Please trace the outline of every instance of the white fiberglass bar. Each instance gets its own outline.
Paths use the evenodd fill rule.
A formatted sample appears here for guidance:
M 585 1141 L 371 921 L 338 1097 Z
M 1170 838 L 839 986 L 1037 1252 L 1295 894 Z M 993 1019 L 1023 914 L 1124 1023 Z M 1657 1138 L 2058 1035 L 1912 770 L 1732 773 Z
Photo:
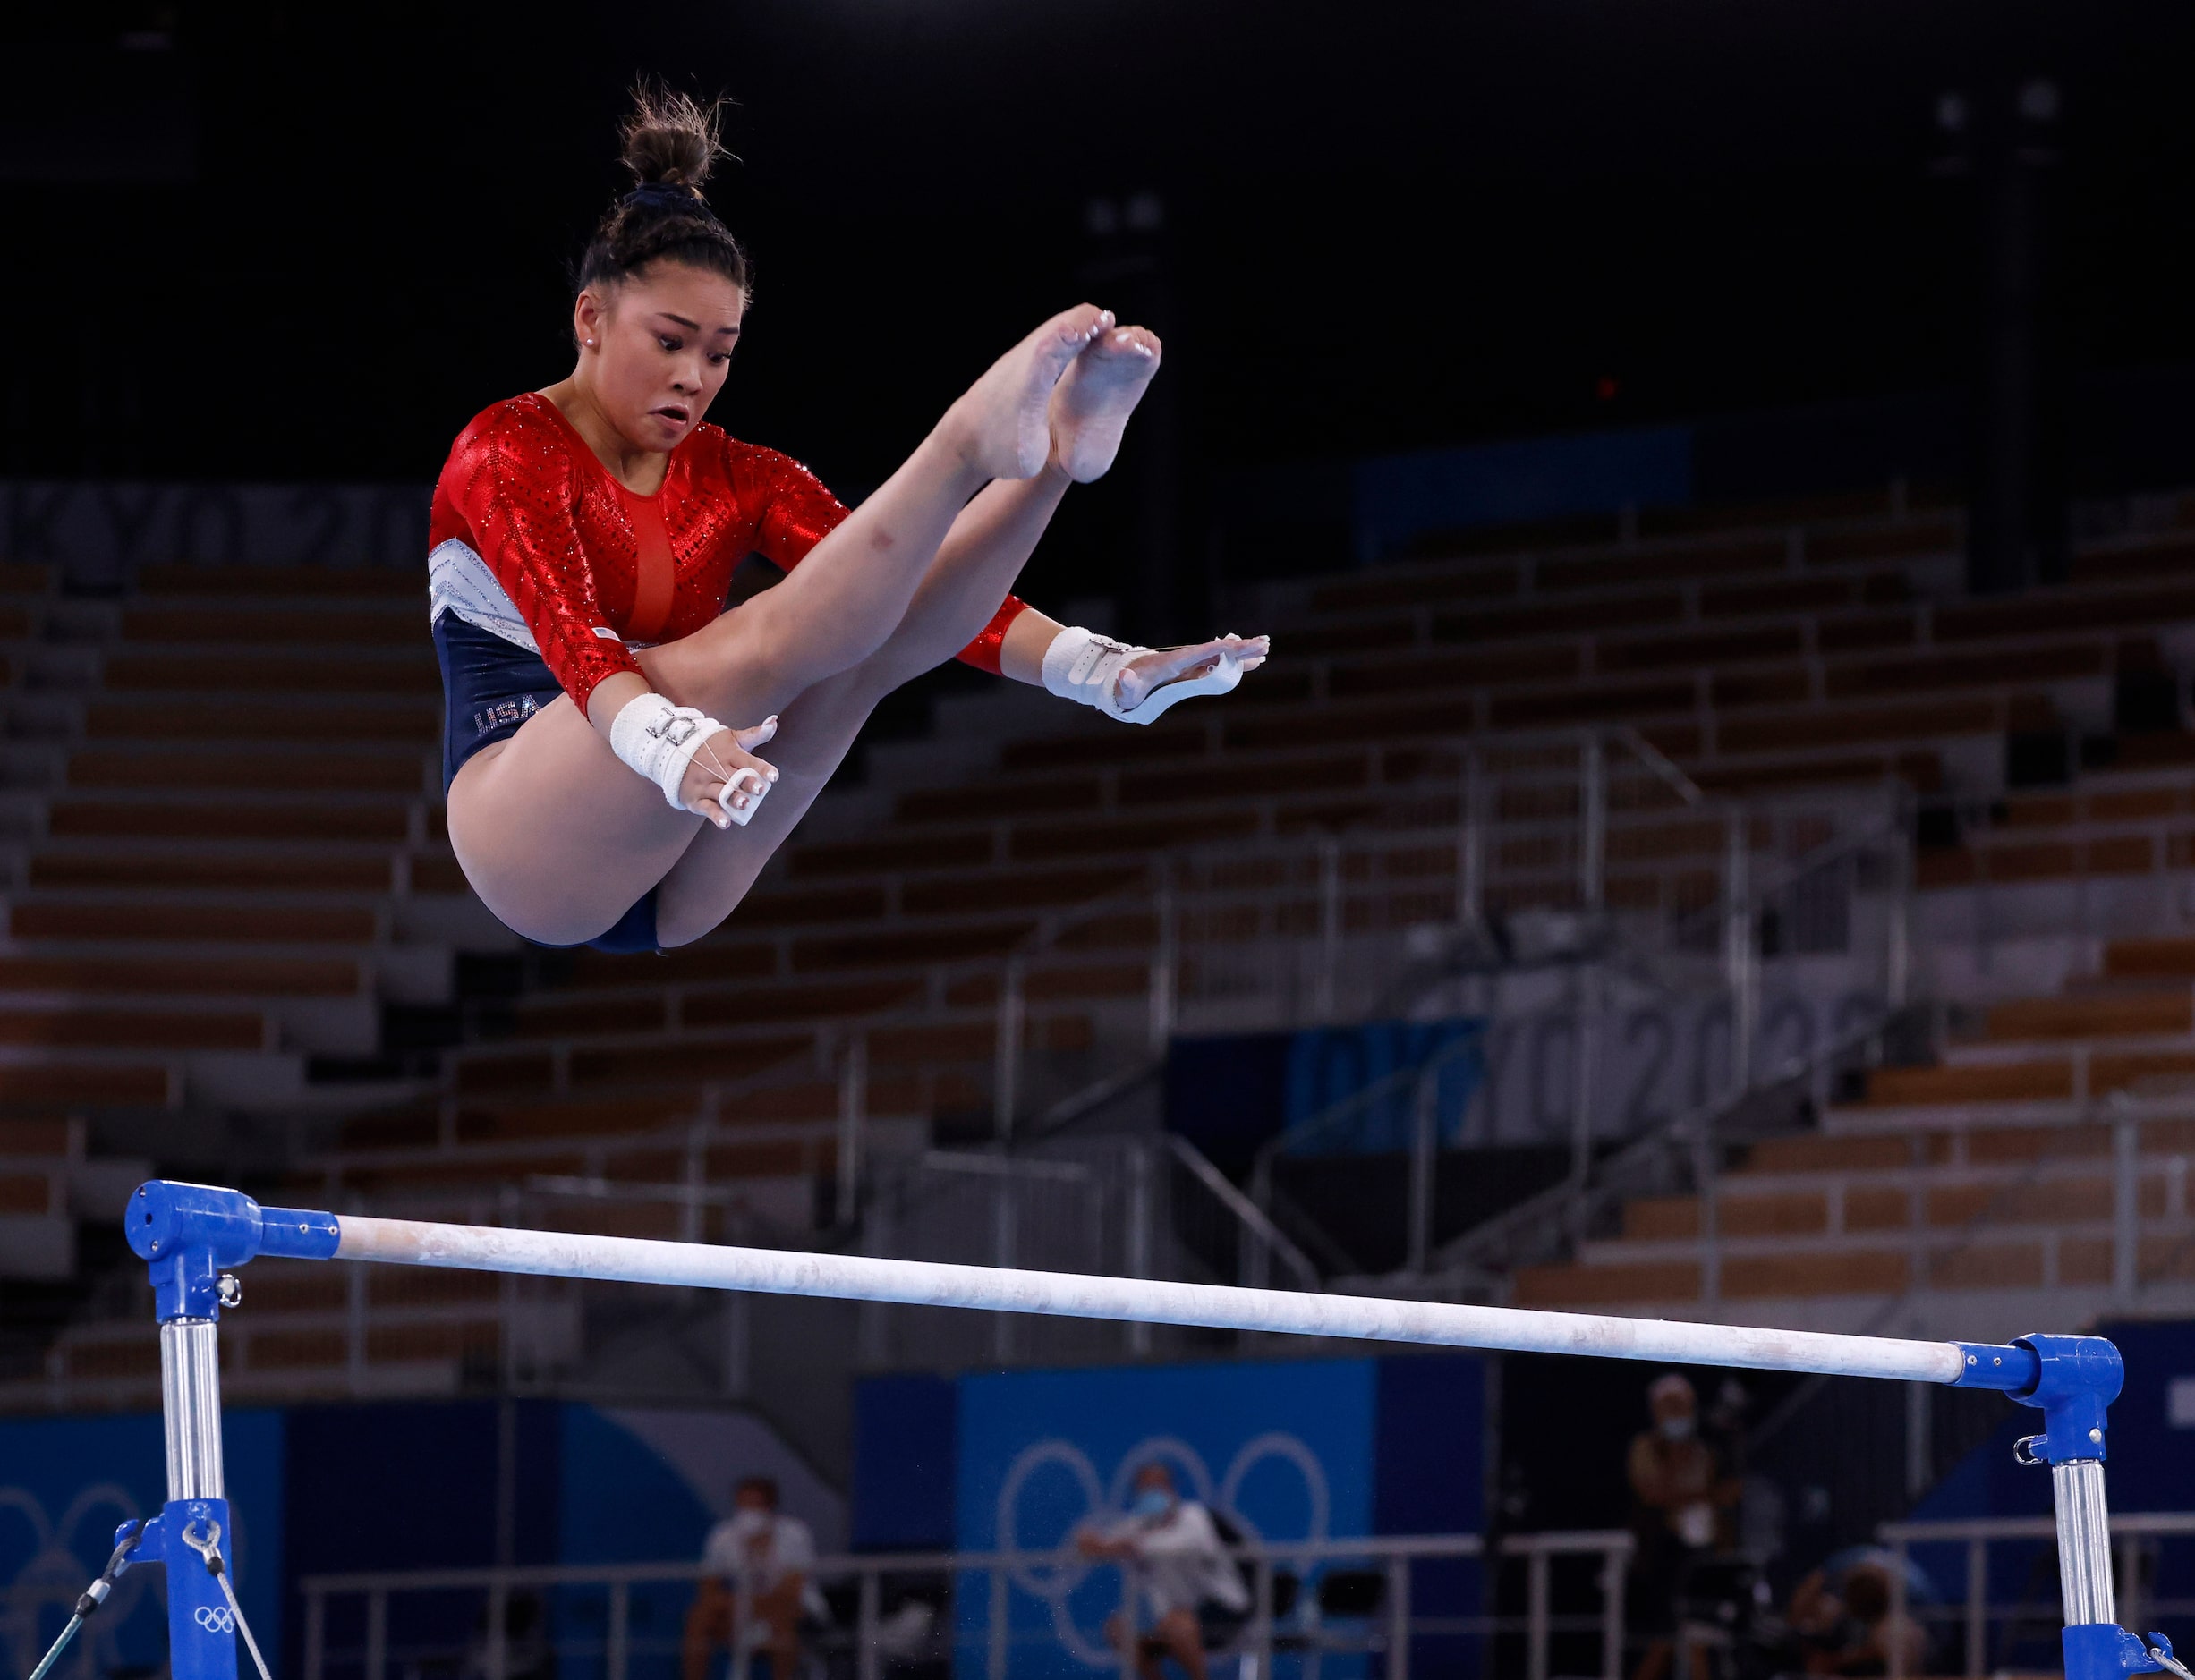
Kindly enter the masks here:
M 341 1215 L 336 1258 L 489 1271 L 1317 1336 L 1950 1383 L 1962 1373 L 1964 1354 L 1947 1343 L 1267 1290 L 387 1219 Z

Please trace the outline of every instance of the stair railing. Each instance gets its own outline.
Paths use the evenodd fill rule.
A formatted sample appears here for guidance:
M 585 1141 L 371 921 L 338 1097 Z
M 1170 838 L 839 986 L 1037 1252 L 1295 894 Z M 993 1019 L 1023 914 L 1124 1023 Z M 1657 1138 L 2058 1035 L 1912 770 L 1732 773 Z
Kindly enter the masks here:
M 1639 1137 L 1620 1140 L 1613 1161 L 1632 1171 L 1638 1145 L 1663 1150 L 1681 1141 L 1695 1182 L 1713 1183 L 1729 1118 L 1761 1094 L 1803 1076 L 1811 1087 L 1878 1037 L 1884 1022 L 1903 1005 L 1908 971 L 1910 838 L 1903 800 L 1893 797 L 1887 819 L 1858 836 L 1800 857 L 1774 876 L 1764 876 L 1752 862 L 1756 828 L 1774 818 L 1772 809 L 1744 801 L 1717 801 L 1706 808 L 1722 819 L 1727 834 L 1720 901 L 1677 921 L 1667 942 L 1674 951 L 1719 947 L 1719 987 L 1731 1020 L 1730 1067 L 1714 1097 Z M 1863 863 L 1886 854 L 1881 1008 L 1816 1053 L 1765 1069 L 1756 1066 L 1760 1013 L 1761 943 L 1772 910 L 1813 878 L 1834 871 L 1856 901 Z M 1597 1119 L 1599 1056 L 1608 1040 L 1604 1024 L 1610 977 L 1617 972 L 1668 993 L 1677 986 L 1672 963 L 1648 955 L 1603 946 L 1577 963 L 1573 999 L 1502 1020 L 1510 1031 L 1555 1021 L 1572 1026 L 1578 1040 L 1571 1082 L 1570 1171 L 1565 1183 L 1528 1201 L 1528 1228 L 1544 1234 L 1550 1221 L 1574 1243 L 1587 1235 L 1611 1193 L 1595 1158 L 1605 1146 Z M 1434 1267 L 1434 1207 L 1439 1150 L 1439 1090 L 1445 1070 L 1485 1053 L 1484 1039 L 1476 1035 L 1451 1042 L 1309 1116 L 1260 1147 L 1250 1174 L 1252 1199 L 1272 1211 L 1274 1162 L 1282 1155 L 1302 1152 L 1373 1108 L 1408 1094 L 1412 1105 L 1406 1275 L 1422 1275 Z M 1499 1218 L 1476 1233 L 1482 1246 L 1504 1226 Z M 1491 1099 L 1484 1082 L 1467 1099 L 1475 1107 Z M 1849 939 L 1854 904 L 1846 902 L 1842 911 Z M 1826 1088 L 1813 1092 L 1816 1107 L 1826 1106 Z M 1445 1267 L 1464 1259 L 1451 1244 Z M 1708 1261 L 1710 1298 L 1717 1283 Z

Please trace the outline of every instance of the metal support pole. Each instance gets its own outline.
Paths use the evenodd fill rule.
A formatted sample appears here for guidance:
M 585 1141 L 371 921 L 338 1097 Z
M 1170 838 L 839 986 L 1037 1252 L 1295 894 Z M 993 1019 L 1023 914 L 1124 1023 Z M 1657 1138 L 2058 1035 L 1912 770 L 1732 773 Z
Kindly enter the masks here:
M 2114 1142 L 2113 1297 L 2116 1306 L 2125 1310 L 2134 1306 L 2139 1287 L 2140 1206 L 2139 1201 L 2139 1124 L 2114 1094 Z
M 1571 1184 L 1581 1192 L 1591 1177 L 1602 1006 L 1602 976 L 1597 965 L 1589 963 L 1578 971 L 1575 988 L 1574 1055 L 1571 1071 L 1571 1152 L 1570 1173 Z M 1579 1223 L 1572 1235 L 1581 1241 L 1584 1236 L 1582 1201 L 1574 1206 Z
M 727 1400 L 745 1401 L 752 1392 L 753 1353 L 752 1297 L 744 1292 L 729 1292 L 725 1298 L 723 1311 L 722 1374 L 723 1394 Z
M 1700 1248 L 1700 1286 L 1702 1302 L 1714 1302 L 1720 1300 L 1720 1273 L 1722 1255 L 1720 1238 L 1720 1158 L 1712 1109 L 1700 1113 L 1692 1141 Z
M 169 1316 L 160 1326 L 163 1412 L 168 1498 L 157 1523 L 160 1538 L 148 1551 L 162 1556 L 166 1572 L 170 1659 L 174 1680 L 234 1680 L 237 1664 L 236 1641 L 220 1584 L 185 1542 L 186 1535 L 218 1544 L 225 1559 L 234 1556 L 233 1521 L 225 1497 L 216 1304 L 209 1300 L 206 1316 Z
M 1965 1618 L 1966 1638 L 1965 1675 L 1971 1680 L 1978 1680 L 1987 1670 L 1987 1540 L 1976 1536 L 1967 1545 Z
M 1261 1551 L 1255 1561 L 1255 1585 L 1254 1612 L 1255 1625 L 1255 1654 L 1258 1680 L 1272 1680 L 1274 1647 L 1274 1572 L 1272 1556 Z
M 994 1135 L 1002 1141 L 1011 1137 L 1018 1099 L 1017 1083 L 1023 1022 L 1024 962 L 1017 956 L 1009 959 L 1002 973 L 998 1005 L 996 1039 L 994 1052 Z
M 1622 1680 L 1625 1626 L 1624 1618 L 1629 1557 L 1628 1549 L 1612 1549 L 1604 1555 L 1602 1578 L 1603 1603 L 1601 1680 Z
M 1126 1260 L 1128 1277 L 1140 1278 L 1151 1276 L 1153 1224 L 1151 1151 L 1147 1144 L 1136 1141 L 1127 1147 Z M 1145 1320 L 1129 1320 L 1127 1328 L 1128 1352 L 1135 1357 L 1148 1356 L 1152 1345 L 1151 1327 Z
M 1550 1557 L 1545 1550 L 1536 1547 L 1527 1554 L 1527 1680 L 1548 1680 L 1550 1654 Z M 1680 1668 L 1680 1676 L 1689 1671 Z
M 1580 906 L 1589 916 L 1597 914 L 1604 907 L 1607 815 L 1606 768 L 1602 738 L 1598 730 L 1587 731 L 1582 745 L 1580 768 L 1582 825 L 1579 866 Z
M 605 1659 L 607 1680 L 626 1680 L 629 1660 L 630 1590 L 629 1582 L 619 1580 L 610 1582 Z
M 892 1336 L 888 1306 L 881 1301 L 862 1301 L 857 1311 L 857 1337 L 863 1363 L 871 1370 L 880 1369 L 890 1362 Z M 874 1258 L 889 1257 L 893 1240 L 893 1199 L 888 1195 L 876 1199 L 864 1225 L 863 1247 Z
M 2052 1471 L 2064 1621 L 2068 1626 L 2116 1622 L 2103 1464 L 2097 1459 L 2072 1459 L 2053 1464 Z
M 1458 900 L 1459 925 L 1468 929 L 1481 925 L 1484 920 L 1484 821 L 1479 751 L 1474 744 L 1463 748 L 1458 858 Z
M 1905 1489 L 1908 1500 L 1918 1500 L 1933 1481 L 1934 1454 L 1932 1437 L 1932 1388 L 1926 1385 L 1910 1384 L 1906 1385 Z
M 499 1577 L 489 1587 L 488 1594 L 488 1625 L 484 1662 L 485 1680 L 506 1680 L 508 1669 L 508 1628 L 509 1591 L 508 1582 Z
M 1387 1590 L 1389 1623 L 1384 1680 L 1409 1680 L 1411 1649 L 1411 1603 L 1410 1559 L 1403 1554 L 1393 1554 L 1387 1561 Z
M 858 1218 L 861 1167 L 867 1102 L 868 1060 L 866 1034 L 855 1029 L 848 1034 L 838 1068 L 838 1148 L 836 1167 L 836 1223 L 844 1226 Z
M 1321 1022 L 1332 1021 L 1337 1011 L 1339 963 L 1343 926 L 1343 911 L 1340 841 L 1334 835 L 1322 835 L 1319 844 L 1321 936 L 1317 981 L 1314 995 L 1314 1014 Z
M 1724 887 L 1724 974 L 1731 998 L 1730 1090 L 1735 1095 L 1751 1085 L 1751 1058 L 1755 1009 L 1754 946 L 1749 884 L 1750 835 L 1747 813 L 1740 807 L 1728 819 Z
M 1011 1268 L 1016 1260 L 1018 1218 L 1017 1175 L 1008 1171 L 1000 1173 L 991 1186 L 993 1198 L 993 1264 L 1000 1268 Z M 1001 1364 L 1012 1359 L 1016 1319 L 1011 1312 L 999 1311 L 993 1317 L 993 1353 Z
M 1902 1009 L 1909 1001 L 1910 987 L 1911 911 L 1913 894 L 1913 819 L 1901 796 L 1893 793 L 1900 816 L 1894 823 L 1892 893 L 1885 950 L 1885 998 L 1891 1010 Z M 1987 903 L 1986 885 L 1982 903 Z
M 986 1680 L 1007 1680 L 1009 1651 L 1008 1618 L 1009 1608 L 1007 1572 L 1002 1565 L 993 1564 L 990 1571 L 989 1613 L 986 1671 Z
M 688 1126 L 681 1178 L 682 1194 L 678 1215 L 679 1240 L 696 1243 L 704 1239 L 704 1196 L 707 1176 L 707 1161 L 710 1123 L 704 1120 Z
M 224 1499 L 225 1485 L 217 1322 L 209 1319 L 176 1319 L 160 1325 L 160 1344 L 168 1500 Z
M 881 1612 L 881 1582 L 879 1572 L 872 1568 L 862 1571 L 858 1585 L 856 1634 L 856 1680 L 881 1680 L 881 1654 L 878 1648 L 877 1633 Z
M 384 1680 L 387 1666 L 387 1597 L 386 1590 L 377 1589 L 369 1593 L 368 1603 L 363 1680 Z
M 1149 983 L 1149 1051 L 1154 1057 L 1164 1056 L 1174 1029 L 1178 988 L 1178 915 L 1170 861 L 1161 858 L 1159 866 L 1159 878 L 1154 908 L 1157 938 L 1152 962 Z
M 363 1393 L 368 1362 L 368 1279 L 362 1269 L 356 1269 L 346 1282 L 345 1333 L 346 1378 L 353 1396 Z
M 1908 1626 L 1910 1556 L 1906 1541 L 1901 1536 L 1893 1544 L 1892 1566 L 1888 1572 L 1890 1582 L 1889 1613 L 1886 1626 L 1894 1629 Z M 1889 1680 L 1915 1680 L 1907 1673 L 1906 1654 L 1903 1641 L 1893 1641 L 1889 1650 L 1886 1672 Z
M 1440 1065 L 1436 1060 L 1417 1076 L 1413 1091 L 1413 1123 L 1408 1227 L 1408 1270 L 1415 1275 L 1423 1275 L 1428 1268 L 1432 1244 L 1438 1154 Z

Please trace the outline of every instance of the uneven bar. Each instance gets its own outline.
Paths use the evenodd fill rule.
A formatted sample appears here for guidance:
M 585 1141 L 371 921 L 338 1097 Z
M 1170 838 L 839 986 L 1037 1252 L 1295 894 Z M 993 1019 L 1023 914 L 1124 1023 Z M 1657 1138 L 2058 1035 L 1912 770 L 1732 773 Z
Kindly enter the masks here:
M 1957 1344 L 1180 1283 L 342 1216 L 335 1258 L 590 1279 L 1388 1341 L 1949 1383 L 1965 1375 L 1969 1357 Z

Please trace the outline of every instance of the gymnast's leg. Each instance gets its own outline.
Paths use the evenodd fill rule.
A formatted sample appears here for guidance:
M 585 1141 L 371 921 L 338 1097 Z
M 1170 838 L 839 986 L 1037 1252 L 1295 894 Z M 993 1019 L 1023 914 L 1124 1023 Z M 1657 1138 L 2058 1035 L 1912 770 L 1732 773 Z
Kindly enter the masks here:
M 968 506 L 897 629 L 866 661 L 812 686 L 782 708 L 777 736 L 767 750 L 781 777 L 746 827 L 719 829 L 705 826 L 661 881 L 656 912 L 658 938 L 665 947 L 690 942 L 714 929 L 730 913 L 840 764 L 877 701 L 909 678 L 952 657 L 989 622 L 1070 482 L 1054 463 L 1035 479 L 991 485 Z M 651 682 L 668 683 L 674 675 L 651 660 L 674 651 L 667 647 L 638 656 Z
M 1135 329 L 1116 329 L 1110 314 L 1085 304 L 1057 316 L 998 362 L 950 411 L 907 462 L 810 552 L 780 583 L 665 650 L 667 657 L 646 668 L 661 692 L 730 722 L 751 723 L 775 712 L 812 684 L 863 662 L 893 633 L 968 505 L 987 482 L 1019 483 L 1047 473 L 1054 449 L 1050 418 L 1055 386 L 1093 339 L 1129 337 Z
M 1156 363 L 1156 339 L 1138 378 L 1119 382 L 1102 403 L 1088 397 L 1092 386 L 1119 366 L 1134 370 L 1136 329 L 1126 329 L 1085 352 L 1053 403 L 1055 453 L 1044 471 L 1033 478 L 991 485 L 965 509 L 896 629 L 867 660 L 803 692 L 785 708 L 770 755 L 781 780 L 745 828 L 704 829 L 661 882 L 656 906 L 657 938 L 666 947 L 700 938 L 729 915 L 843 759 L 871 711 L 887 692 L 955 655 L 984 626 L 1012 587 L 1071 480 L 1072 463 L 1109 465 L 1123 422 Z M 1001 664 L 1007 675 L 1037 683 L 1045 649 L 1060 627 L 1031 608 L 1009 624 Z M 1145 692 L 1210 667 L 1220 643 L 1144 655 L 1130 671 Z M 1100 458 L 1077 427 L 1084 415 L 1104 415 L 1111 436 Z M 674 649 L 640 655 L 651 681 L 668 682 Z M 1236 644 L 1246 669 L 1263 660 L 1263 645 Z
M 1111 319 L 1085 305 L 1054 318 L 1002 358 L 952 408 L 905 465 L 811 552 L 782 584 L 642 662 L 659 691 L 735 724 L 754 724 L 814 683 L 865 660 L 895 630 L 965 505 L 988 479 L 1025 479 L 1043 471 L 1052 446 L 1049 405 L 1062 372 Z M 506 926 L 541 943 L 574 944 L 597 937 L 665 877 L 704 824 L 701 817 L 669 807 L 660 792 L 611 755 L 600 729 L 561 696 L 511 737 L 474 755 L 455 778 L 447 802 L 450 838 L 470 883 Z M 645 689 L 642 678 L 622 673 L 597 687 L 590 708 L 606 719 Z

